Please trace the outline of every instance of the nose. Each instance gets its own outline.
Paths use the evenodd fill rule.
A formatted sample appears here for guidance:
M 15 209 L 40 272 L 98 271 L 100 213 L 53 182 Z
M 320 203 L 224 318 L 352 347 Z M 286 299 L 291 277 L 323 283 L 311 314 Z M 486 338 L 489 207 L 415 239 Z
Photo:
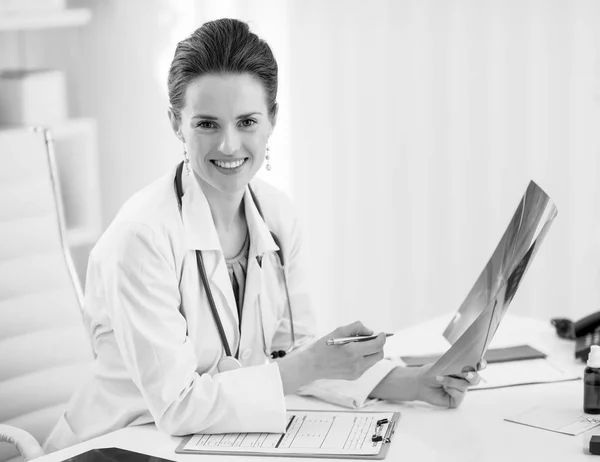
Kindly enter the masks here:
M 232 128 L 226 128 L 223 132 L 222 138 L 219 146 L 219 150 L 226 155 L 232 155 L 239 150 L 240 146 L 240 138 L 238 133 L 236 129 Z

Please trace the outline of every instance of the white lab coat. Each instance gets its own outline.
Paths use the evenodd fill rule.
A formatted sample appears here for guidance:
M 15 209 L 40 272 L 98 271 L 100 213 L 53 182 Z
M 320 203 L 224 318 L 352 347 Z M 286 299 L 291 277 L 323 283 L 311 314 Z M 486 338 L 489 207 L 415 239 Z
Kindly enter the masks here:
M 278 236 L 284 254 L 297 346 L 314 341 L 315 321 L 309 298 L 297 220 L 288 198 L 266 183 L 254 180 L 253 188 L 266 220 L 261 218 L 247 189 L 244 200 L 250 243 L 241 335 L 233 290 L 207 200 L 194 177 L 183 174 L 184 195 L 180 214 L 175 191 L 173 171 L 137 193 L 125 204 L 92 251 L 89 259 L 84 309 L 84 321 L 93 339 L 95 358 L 92 376 L 75 395 L 45 445 L 48 452 L 130 425 L 155 422 L 159 429 L 174 435 L 182 435 L 197 432 L 280 432 L 284 431 L 286 407 L 278 364 L 267 359 L 264 350 L 287 349 L 291 342 L 282 269 L 275 252 L 278 248 L 269 231 Z M 395 366 L 383 360 L 356 381 L 320 380 L 301 391 L 341 405 L 361 407 L 374 387 Z M 201 250 L 214 299 L 232 351 L 238 350 L 243 369 L 222 373 L 217 373 L 217 363 L 225 354 L 198 272 L 195 249 Z

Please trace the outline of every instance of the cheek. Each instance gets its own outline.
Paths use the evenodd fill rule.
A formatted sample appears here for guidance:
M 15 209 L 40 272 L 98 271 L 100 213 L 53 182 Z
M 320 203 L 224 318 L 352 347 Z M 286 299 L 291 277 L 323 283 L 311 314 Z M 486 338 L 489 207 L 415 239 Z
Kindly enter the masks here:
M 203 158 L 209 154 L 215 148 L 216 142 L 215 138 L 210 136 L 192 136 L 189 140 L 187 147 L 189 153 L 194 156 L 197 161 L 201 162 Z
M 245 144 L 247 149 L 256 157 L 261 157 L 265 155 L 266 145 L 268 137 L 263 133 L 256 133 L 249 136 Z

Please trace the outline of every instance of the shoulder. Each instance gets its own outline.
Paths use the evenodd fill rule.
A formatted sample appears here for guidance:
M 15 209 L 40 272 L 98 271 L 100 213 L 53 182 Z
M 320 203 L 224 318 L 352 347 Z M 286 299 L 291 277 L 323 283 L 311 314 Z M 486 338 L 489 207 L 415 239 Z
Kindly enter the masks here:
M 114 220 L 115 223 L 126 221 L 138 222 L 146 225 L 152 228 L 164 226 L 165 221 L 179 215 L 179 211 L 175 192 L 174 181 L 174 170 L 159 178 L 135 193 L 126 201 L 117 214 Z
M 174 248 L 173 240 L 182 231 L 182 224 L 174 188 L 174 171 L 161 177 L 137 192 L 125 202 L 94 248 L 93 253 L 105 256 L 111 255 L 122 258 L 138 250 L 159 252 L 164 259 L 171 260 L 168 255 L 173 253 L 170 249 Z

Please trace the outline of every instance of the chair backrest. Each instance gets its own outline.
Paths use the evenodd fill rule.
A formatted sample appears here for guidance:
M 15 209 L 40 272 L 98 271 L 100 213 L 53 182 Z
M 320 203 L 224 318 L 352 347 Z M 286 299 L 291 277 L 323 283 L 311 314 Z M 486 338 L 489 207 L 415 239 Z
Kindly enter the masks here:
M 59 184 L 49 131 L 41 130 L 19 129 L 0 131 L 0 422 L 27 430 L 42 444 L 59 418 L 72 394 L 89 372 L 92 356 L 91 344 L 81 317 L 81 290 L 66 243 Z M 5 461 L 17 455 L 16 449 L 5 443 L 0 445 L 0 462 Z

